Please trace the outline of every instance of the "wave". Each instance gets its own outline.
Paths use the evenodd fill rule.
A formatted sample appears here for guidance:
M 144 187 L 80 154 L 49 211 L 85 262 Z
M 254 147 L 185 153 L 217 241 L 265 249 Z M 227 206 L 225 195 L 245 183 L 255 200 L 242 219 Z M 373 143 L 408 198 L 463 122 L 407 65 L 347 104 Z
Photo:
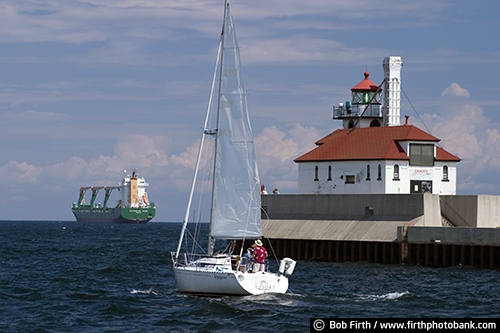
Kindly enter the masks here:
M 395 300 L 403 297 L 410 294 L 410 292 L 409 291 L 406 291 L 402 292 L 395 292 L 379 295 L 354 295 L 355 297 L 360 299 L 363 300 Z
M 151 289 L 145 290 L 135 289 L 130 292 L 132 294 L 145 294 L 160 295 L 155 291 L 152 289 L 154 288 L 149 288 Z

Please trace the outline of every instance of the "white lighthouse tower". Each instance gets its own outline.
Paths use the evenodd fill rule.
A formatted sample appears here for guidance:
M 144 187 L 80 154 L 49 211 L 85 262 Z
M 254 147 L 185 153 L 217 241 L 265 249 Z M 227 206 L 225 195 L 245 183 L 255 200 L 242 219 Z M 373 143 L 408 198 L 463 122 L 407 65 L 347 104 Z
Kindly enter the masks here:
M 403 65 L 402 60 L 400 56 L 390 56 L 383 59 L 384 78 L 384 102 L 382 107 L 383 119 L 383 126 L 400 126 L 400 103 L 401 81 L 401 77 L 400 73 Z

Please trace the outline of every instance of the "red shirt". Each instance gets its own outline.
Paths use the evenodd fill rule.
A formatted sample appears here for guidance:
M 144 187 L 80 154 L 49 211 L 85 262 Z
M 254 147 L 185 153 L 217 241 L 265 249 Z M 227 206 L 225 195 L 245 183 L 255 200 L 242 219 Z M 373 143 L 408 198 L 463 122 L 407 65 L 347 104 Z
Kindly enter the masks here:
M 253 260 L 257 263 L 264 263 L 264 261 L 268 254 L 266 249 L 262 246 L 257 246 L 253 251 L 253 256 L 255 260 Z

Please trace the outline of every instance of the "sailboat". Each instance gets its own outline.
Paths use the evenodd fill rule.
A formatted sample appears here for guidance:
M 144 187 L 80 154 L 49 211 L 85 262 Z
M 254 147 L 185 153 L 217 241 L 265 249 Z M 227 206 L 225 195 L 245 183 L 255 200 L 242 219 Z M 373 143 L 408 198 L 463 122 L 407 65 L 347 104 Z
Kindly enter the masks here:
M 293 273 L 296 262 L 289 258 L 282 259 L 276 266 L 278 272 L 271 272 L 267 265 L 264 271 L 253 271 L 250 249 L 244 251 L 245 241 L 261 242 L 262 233 L 261 216 L 260 181 L 255 156 L 253 138 L 247 107 L 247 103 L 241 75 L 239 47 L 236 38 L 230 3 L 226 0 L 224 10 L 224 19 L 208 107 L 186 212 L 176 252 L 171 253 L 177 292 L 206 295 L 255 295 L 267 293 L 285 293 L 288 289 L 288 276 Z M 209 235 L 207 251 L 201 254 L 187 251 L 181 254 L 182 242 L 190 235 L 187 226 L 201 159 L 205 137 L 213 137 L 215 146 Z M 211 130 L 208 126 L 216 83 L 218 79 L 217 116 L 216 128 Z M 216 241 L 226 244 L 241 244 L 240 249 L 232 249 L 230 245 L 220 252 L 215 252 Z

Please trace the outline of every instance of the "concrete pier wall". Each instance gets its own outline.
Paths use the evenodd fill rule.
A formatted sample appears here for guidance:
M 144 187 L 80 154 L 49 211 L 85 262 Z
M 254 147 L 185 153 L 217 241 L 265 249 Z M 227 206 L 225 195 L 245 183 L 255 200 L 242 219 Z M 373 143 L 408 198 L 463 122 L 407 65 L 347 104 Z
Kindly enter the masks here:
M 263 235 L 272 253 L 279 258 L 287 256 L 299 260 L 344 261 L 363 261 L 392 264 L 397 263 L 415 264 L 438 267 L 444 267 L 461 264 L 485 268 L 500 268 L 500 228 L 497 229 L 499 217 L 500 196 L 441 196 L 429 194 L 391 195 L 283 195 L 262 195 L 263 216 Z M 450 223 L 443 223 L 442 217 Z
M 500 196 L 482 195 L 461 195 L 459 196 L 441 196 L 441 207 L 442 215 L 455 226 L 460 227 L 477 227 L 479 228 L 500 227 Z
M 261 218 L 273 220 L 346 220 L 369 221 L 411 221 L 418 220 L 419 225 L 436 226 L 441 226 L 441 217 L 439 196 L 431 194 L 384 194 L 323 195 L 310 194 L 290 195 L 279 194 L 281 195 L 262 195 L 263 214 Z

